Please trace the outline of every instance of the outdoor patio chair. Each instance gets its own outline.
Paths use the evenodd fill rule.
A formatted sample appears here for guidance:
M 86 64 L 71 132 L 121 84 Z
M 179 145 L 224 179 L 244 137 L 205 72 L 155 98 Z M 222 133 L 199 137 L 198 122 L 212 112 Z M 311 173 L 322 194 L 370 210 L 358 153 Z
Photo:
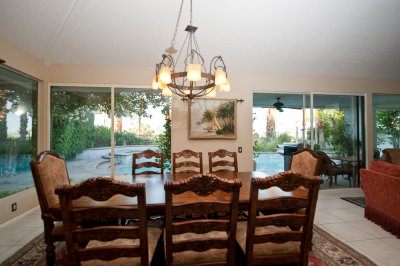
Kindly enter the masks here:
M 44 240 L 46 244 L 46 265 L 54 265 L 55 261 L 55 249 L 54 242 L 60 241 L 64 241 L 63 228 L 60 212 L 55 210 L 59 202 L 58 196 L 54 192 L 55 186 L 70 184 L 69 178 L 64 158 L 53 152 L 47 151 L 43 151 L 37 156 L 35 161 L 30 162 L 30 166 L 32 173 L 40 206 L 42 214 L 41 216 L 44 224 Z
M 164 161 L 164 156 L 162 153 L 158 153 L 152 150 L 146 150 L 140 153 L 135 153 L 133 154 L 132 167 L 132 175 L 145 174 L 163 174 L 164 172 L 164 167 L 163 169 Z M 149 167 L 160 168 L 160 172 L 152 171 L 147 171 L 137 172 L 138 169 L 143 168 L 147 168 Z M 161 161 L 160 162 L 148 161 L 137 163 L 137 160 L 141 158 L 149 159 L 153 158 L 157 158 Z
M 349 182 L 350 188 L 353 176 L 353 165 L 351 164 L 338 164 L 333 161 L 325 152 L 321 151 L 314 151 L 318 154 L 323 157 L 323 159 L 322 174 L 329 177 L 329 186 L 333 186 L 332 185 L 333 176 L 335 179 L 335 184 L 337 184 L 337 176 L 339 175 L 343 175 L 341 176 L 347 175 Z
M 180 152 L 172 154 L 172 160 L 173 158 L 172 166 L 173 174 L 180 173 L 203 173 L 203 169 L 202 152 L 195 152 L 191 150 L 187 149 Z M 192 157 L 198 162 L 194 161 L 186 160 Z M 179 158 L 184 158 L 184 161 L 177 162 Z M 178 171 L 176 171 L 180 168 L 185 168 L 184 170 Z M 198 169 L 196 170 L 193 169 Z
M 67 244 L 69 262 L 73 265 L 79 265 L 84 260 L 86 265 L 148 265 L 151 261 L 162 231 L 159 227 L 147 227 L 146 201 L 145 184 L 141 183 L 133 184 L 118 181 L 112 178 L 107 178 L 99 177 L 97 178 L 90 178 L 84 182 L 72 186 L 68 185 L 60 186 L 56 188 L 55 193 L 59 195 L 61 212 L 64 225 L 64 233 Z M 76 207 L 74 201 L 82 197 L 88 197 L 95 201 L 104 202 L 118 194 L 127 197 L 137 198 L 137 205 L 126 205 L 120 206 L 95 204 L 91 207 Z M 120 218 L 127 219 L 139 219 L 138 225 L 131 225 L 125 226 L 112 224 L 106 225 L 111 221 L 113 221 Z M 85 224 L 95 222 L 101 225 L 94 225 L 89 228 L 84 227 Z M 87 243 L 87 245 L 82 245 L 82 243 Z
M 222 149 L 220 149 L 215 152 L 208 152 L 209 166 L 209 171 L 210 173 L 221 172 L 238 172 L 237 152 L 230 152 L 226 150 Z M 218 158 L 215 157 L 223 158 L 227 157 L 233 159 L 231 160 L 214 160 Z M 228 168 L 224 167 L 226 166 L 230 167 Z
M 308 265 L 308 259 L 311 246 L 313 223 L 319 188 L 323 181 L 321 177 L 307 176 L 290 171 L 286 171 L 272 177 L 262 178 L 252 178 L 251 183 L 250 192 L 249 217 L 247 222 L 239 222 L 236 238 L 240 246 L 245 253 L 245 265 L 268 265 L 283 264 Z M 259 198 L 259 192 L 262 190 L 275 189 L 274 186 L 288 192 L 293 191 L 301 187 L 307 188 L 307 192 L 303 191 L 303 195 L 284 196 L 276 197 L 272 191 L 271 197 L 266 197 Z M 268 210 L 268 215 L 258 215 L 260 210 Z M 292 212 L 299 209 L 305 209 L 305 212 Z
M 391 149 L 385 149 L 382 151 L 385 155 L 386 157 L 386 161 L 390 163 L 399 164 L 400 164 L 400 149 L 398 148 L 393 148 Z

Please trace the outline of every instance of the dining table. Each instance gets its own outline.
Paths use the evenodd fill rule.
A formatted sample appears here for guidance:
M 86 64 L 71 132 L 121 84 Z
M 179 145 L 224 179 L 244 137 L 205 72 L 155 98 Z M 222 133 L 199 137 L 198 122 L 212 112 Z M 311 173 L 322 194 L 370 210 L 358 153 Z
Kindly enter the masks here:
M 164 174 L 122 175 L 113 176 L 114 179 L 132 184 L 137 183 L 144 183 L 146 190 L 146 203 L 148 215 L 164 215 L 165 211 L 165 198 L 164 183 L 167 181 L 177 181 L 185 179 L 197 174 L 176 174 L 166 173 Z M 252 172 L 230 172 L 212 173 L 221 178 L 225 178 L 230 180 L 237 179 L 241 180 L 241 185 L 239 197 L 239 210 L 242 211 L 248 210 L 249 206 L 250 187 L 252 178 L 264 178 L 269 175 L 264 172 L 254 171 Z M 98 206 L 131 206 L 137 204 L 136 198 L 127 197 L 122 195 L 116 195 L 105 201 L 95 201 L 87 197 L 83 197 L 74 201 L 73 203 L 75 207 L 82 208 Z M 173 199 L 175 203 L 187 203 L 197 201 L 229 201 L 230 195 L 222 191 L 218 191 L 206 197 L 201 197 L 191 192 L 186 192 L 179 195 L 174 195 Z M 307 190 L 301 188 L 291 192 L 286 192 L 277 187 L 273 187 L 269 189 L 260 191 L 259 198 L 264 198 L 278 196 L 307 196 Z M 60 211 L 58 205 L 51 209 L 53 216 L 60 218 Z

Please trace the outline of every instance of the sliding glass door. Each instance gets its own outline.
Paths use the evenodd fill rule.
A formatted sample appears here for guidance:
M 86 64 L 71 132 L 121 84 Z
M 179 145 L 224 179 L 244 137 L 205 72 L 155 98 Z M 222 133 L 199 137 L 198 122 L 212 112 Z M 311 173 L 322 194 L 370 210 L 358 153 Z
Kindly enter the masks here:
M 363 166 L 365 152 L 364 147 L 364 97 L 351 95 L 294 94 L 260 93 L 253 93 L 253 111 L 254 115 L 253 132 L 255 169 L 273 174 L 289 169 L 290 154 L 304 147 L 308 147 L 319 151 L 332 159 L 332 165 L 345 166 L 351 171 L 350 180 L 347 180 L 348 176 L 338 178 L 341 187 L 358 186 L 358 169 Z M 324 174 L 328 175 L 327 170 Z
M 148 149 L 159 150 L 159 136 L 164 134 L 165 115 L 163 109 L 169 110 L 170 99 L 151 89 L 106 87 L 51 86 L 51 150 L 60 154 L 65 157 L 70 178 L 77 183 L 90 177 L 95 177 L 125 174 L 130 174 L 132 170 L 132 154 Z

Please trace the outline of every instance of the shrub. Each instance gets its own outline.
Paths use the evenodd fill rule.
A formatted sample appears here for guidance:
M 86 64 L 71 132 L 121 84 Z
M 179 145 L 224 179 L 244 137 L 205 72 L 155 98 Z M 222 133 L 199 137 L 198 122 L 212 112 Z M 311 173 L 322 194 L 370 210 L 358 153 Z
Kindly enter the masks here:
M 278 143 L 281 144 L 285 143 L 286 142 L 292 142 L 293 138 L 293 137 L 289 135 L 289 134 L 285 132 L 285 133 L 282 134 L 278 136 Z

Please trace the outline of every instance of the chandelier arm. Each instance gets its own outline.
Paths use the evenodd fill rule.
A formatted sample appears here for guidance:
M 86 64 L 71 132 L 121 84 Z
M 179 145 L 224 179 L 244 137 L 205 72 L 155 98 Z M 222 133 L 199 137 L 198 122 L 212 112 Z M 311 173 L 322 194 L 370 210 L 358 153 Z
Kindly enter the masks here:
M 200 48 L 197 42 L 197 40 L 194 34 L 193 37 L 196 50 L 197 55 L 201 57 L 202 63 L 201 65 L 205 72 L 207 71 L 204 64 L 204 59 L 201 55 Z

